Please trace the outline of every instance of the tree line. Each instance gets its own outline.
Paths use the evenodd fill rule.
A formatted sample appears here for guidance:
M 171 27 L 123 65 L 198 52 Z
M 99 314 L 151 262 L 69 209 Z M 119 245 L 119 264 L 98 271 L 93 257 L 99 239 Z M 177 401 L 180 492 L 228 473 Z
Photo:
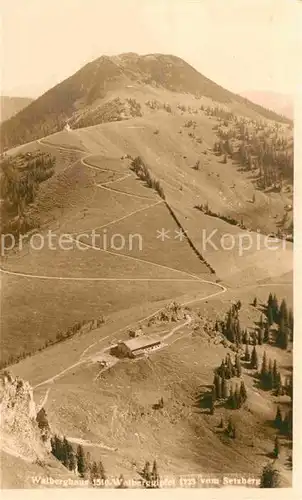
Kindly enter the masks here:
M 82 478 L 88 478 L 91 484 L 97 486 L 106 486 L 107 475 L 102 461 L 91 460 L 90 454 L 84 452 L 83 446 L 79 444 L 75 450 L 66 437 L 61 438 L 57 435 L 54 435 L 51 439 L 51 453 L 70 471 L 78 475 Z M 138 472 L 141 477 L 141 486 L 147 489 L 160 487 L 160 478 L 156 461 L 154 459 L 152 469 L 150 462 L 146 461 L 142 470 Z M 127 486 L 123 475 L 120 475 L 118 488 L 126 488 Z
M 159 181 L 152 177 L 150 171 L 141 158 L 141 157 L 137 156 L 139 157 L 134 158 L 131 163 L 131 169 L 135 172 L 139 179 L 140 179 L 145 182 L 146 182 L 147 186 L 155 190 L 159 195 L 162 199 L 165 199 L 165 195 L 162 187 Z
M 209 207 L 208 201 L 207 203 L 201 204 L 196 205 L 193 207 L 201 211 L 207 215 L 217 218 L 218 218 L 232 225 L 238 226 L 242 228 L 242 229 L 246 229 L 246 227 L 244 224 L 242 219 L 239 221 L 236 219 L 230 216 L 219 213 L 213 212 Z
M 1 163 L 1 180 L 0 184 L 1 194 L 1 198 L 5 200 L 2 210 L 4 217 L 4 227 L 2 227 L 2 232 L 14 232 L 16 235 L 27 232 L 31 227 L 30 222 L 26 217 L 26 209 L 29 204 L 33 203 L 36 197 L 40 184 L 48 179 L 54 174 L 55 158 L 47 153 L 40 152 L 34 153 L 21 154 L 13 157 L 9 156 L 4 158 Z
M 256 122 L 251 122 L 252 128 L 251 133 L 245 120 L 234 120 L 235 126 L 226 130 L 216 125 L 217 135 L 220 139 L 214 143 L 213 150 L 215 154 L 219 156 L 224 155 L 224 164 L 228 155 L 232 159 L 237 160 L 246 171 L 257 171 L 257 184 L 260 189 L 273 188 L 280 191 L 283 185 L 283 180 L 288 179 L 292 184 L 293 180 L 293 145 L 292 138 L 286 138 L 278 133 L 278 126 L 272 127 L 262 125 Z M 232 142 L 237 141 L 235 146 Z
M 76 473 L 83 478 L 89 477 L 90 481 L 94 484 L 97 479 L 104 482 L 106 478 L 105 470 L 102 461 L 91 461 L 89 454 L 84 452 L 83 446 L 79 444 L 77 447 L 76 452 L 73 448 L 72 444 L 68 441 L 66 437 L 60 438 L 58 435 L 54 435 L 51 439 L 51 453 L 70 471 Z
M 99 328 L 105 321 L 104 317 L 102 316 L 96 319 L 90 320 L 83 320 L 76 323 L 69 327 L 64 331 L 59 331 L 54 339 L 47 339 L 41 347 L 34 349 L 30 351 L 24 351 L 17 355 L 11 355 L 5 360 L 0 359 L 0 370 L 1 370 L 13 364 L 17 363 L 21 360 L 31 356 L 38 352 L 43 350 L 50 346 L 61 342 L 71 338 L 78 333 L 84 328 L 86 328 L 90 331 L 94 329 Z
M 146 461 L 143 469 L 141 473 L 140 474 L 143 480 L 142 483 L 144 487 L 145 488 L 149 489 L 154 488 L 159 488 L 160 486 L 160 478 L 157 467 L 157 463 L 154 459 L 152 468 L 151 470 L 151 465 L 149 461 Z
M 224 157 L 223 163 L 227 163 L 227 156 L 239 162 L 246 171 L 257 171 L 257 184 L 260 189 L 272 188 L 281 191 L 284 179 L 288 179 L 292 184 L 293 180 L 293 142 L 292 137 L 288 138 L 283 134 L 279 122 L 272 125 L 261 120 L 252 120 L 234 115 L 223 110 L 206 108 L 205 110 L 206 114 L 217 117 L 220 123 L 213 127 L 217 134 L 219 140 L 214 143 L 213 151 L 216 155 Z M 291 124 L 287 125 L 290 129 Z
M 277 296 L 270 293 L 267 302 L 263 308 L 264 313 L 261 313 L 256 330 L 248 333 L 247 329 L 242 329 L 240 324 L 239 313 L 242 304 L 240 300 L 230 307 L 226 314 L 225 319 L 221 320 L 216 320 L 215 326 L 215 330 L 223 334 L 229 341 L 237 346 L 244 344 L 246 345 L 246 357 L 249 357 L 249 352 L 248 345 L 261 345 L 270 342 L 271 327 L 275 324 L 277 328 L 275 339 L 275 344 L 282 349 L 288 349 L 289 342 L 293 342 L 293 335 L 294 325 L 293 310 L 287 306 L 286 300 L 283 298 L 279 307 Z M 256 296 L 251 304 L 257 308 L 258 304 Z

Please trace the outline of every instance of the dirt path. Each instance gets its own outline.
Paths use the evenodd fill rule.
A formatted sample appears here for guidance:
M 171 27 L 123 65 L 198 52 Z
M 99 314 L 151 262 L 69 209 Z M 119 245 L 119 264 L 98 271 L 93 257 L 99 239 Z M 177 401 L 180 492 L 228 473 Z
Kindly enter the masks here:
M 169 338 L 177 331 L 184 327 L 188 326 L 192 321 L 192 320 L 191 316 L 188 316 L 188 318 L 185 323 L 183 323 L 175 327 L 167 334 L 162 337 L 163 340 L 167 340 Z
M 97 443 L 86 440 L 79 438 L 67 436 L 66 440 L 67 439 L 70 442 L 88 447 L 96 447 L 104 449 L 110 451 L 116 451 L 119 449 L 117 448 L 113 448 L 101 443 Z
M 73 368 L 74 368 L 85 362 L 85 360 L 79 360 L 79 361 L 69 366 L 63 370 L 59 372 L 53 376 L 42 382 L 33 387 L 33 389 L 35 389 L 43 385 L 50 383 L 50 384 L 54 383 L 55 380 Z
M 38 404 L 37 405 L 37 413 L 46 405 L 51 388 L 49 387 L 46 391 L 46 392 L 42 401 Z
M 146 282 L 190 282 L 194 281 L 193 279 L 163 278 L 130 278 L 132 277 L 126 278 L 98 278 L 88 277 L 90 278 L 82 277 L 63 277 L 59 276 L 37 275 L 11 271 L 0 268 L 0 272 L 4 274 L 23 277 L 47 280 L 58 280 L 81 281 L 102 281 L 117 282 L 122 281 L 127 282 L 131 281 Z

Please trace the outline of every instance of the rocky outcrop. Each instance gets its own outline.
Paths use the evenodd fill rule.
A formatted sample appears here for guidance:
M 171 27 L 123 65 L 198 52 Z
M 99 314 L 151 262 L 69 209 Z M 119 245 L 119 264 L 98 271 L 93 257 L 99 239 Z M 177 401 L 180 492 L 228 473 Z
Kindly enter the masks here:
M 13 377 L 9 372 L 5 371 L 0 376 L 0 412 L 1 416 L 0 427 L 0 433 L 1 449 L 7 453 L 22 458 L 27 461 L 33 461 L 42 460 L 46 455 L 49 450 L 49 437 L 44 428 L 42 433 L 40 425 L 37 421 L 37 412 L 33 396 L 33 390 L 29 383 L 17 377 Z

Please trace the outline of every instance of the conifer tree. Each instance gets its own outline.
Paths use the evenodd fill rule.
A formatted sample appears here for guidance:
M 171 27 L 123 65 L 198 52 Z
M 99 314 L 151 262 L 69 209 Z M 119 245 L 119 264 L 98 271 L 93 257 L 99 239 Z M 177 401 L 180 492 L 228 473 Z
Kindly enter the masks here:
M 264 379 L 264 383 L 268 389 L 272 389 L 274 384 L 274 380 L 273 369 L 272 361 L 273 360 L 269 359 L 268 370 L 267 376 L 266 378 L 266 382 Z
M 281 411 L 279 406 L 278 404 L 276 414 L 274 422 L 275 427 L 281 430 L 283 422 L 282 417 Z
M 76 459 L 72 446 L 70 445 L 69 453 L 68 454 L 69 458 L 68 463 L 68 469 L 71 471 L 75 471 L 77 466 L 77 462 Z
M 99 478 L 98 471 L 98 467 L 96 462 L 94 461 L 93 461 L 90 467 L 90 480 L 93 484 L 95 480 Z
M 269 323 L 266 323 L 264 329 L 264 335 L 263 342 L 266 343 L 269 341 Z
M 293 414 L 291 409 L 285 416 L 285 417 L 282 424 L 282 432 L 286 435 L 291 438 L 292 436 L 292 422 Z
M 51 439 L 51 451 L 54 456 L 60 461 L 62 461 L 64 456 L 63 452 L 63 448 L 61 439 L 56 435 Z
M 249 362 L 250 360 L 250 356 L 248 344 L 246 344 L 244 358 L 244 360 Z
M 51 438 L 51 442 L 50 440 L 51 446 L 51 453 L 56 457 L 57 450 L 56 449 L 56 441 L 55 439 L 56 435 L 52 437 Z
M 240 358 L 238 353 L 237 352 L 235 358 L 235 362 L 236 376 L 239 377 L 240 377 L 242 373 L 242 369 L 240 361 Z
M 226 359 L 227 364 L 226 365 L 226 378 L 232 378 L 233 374 L 233 366 L 232 364 L 230 355 L 228 355 Z
M 142 476 L 143 478 L 146 482 L 150 482 L 151 481 L 151 477 L 150 462 L 146 460 L 144 468 L 142 472 Z
M 290 340 L 293 341 L 293 336 L 294 324 L 293 313 L 292 309 L 289 309 L 288 316 L 288 326 L 290 333 Z
M 213 383 L 213 387 L 215 388 L 215 392 L 214 393 L 215 399 L 220 399 L 221 397 L 221 379 L 217 373 L 215 373 Z
M 234 392 L 235 402 L 235 407 L 236 409 L 240 408 L 241 404 L 240 388 L 238 383 L 237 385 L 236 383 L 235 394 Z
M 275 439 L 274 448 L 273 453 L 275 458 L 278 458 L 279 457 L 280 449 L 280 445 L 278 436 L 276 436 Z
M 278 321 L 279 325 L 282 319 L 283 321 L 285 326 L 288 326 L 289 322 L 288 310 L 287 305 L 285 299 L 283 299 L 281 303 L 279 312 L 278 317 Z
M 245 328 L 243 335 L 243 343 L 247 345 L 248 343 L 249 345 L 249 336 L 247 331 Z
M 264 389 L 268 389 L 268 390 L 272 389 L 273 385 L 273 372 L 272 363 L 270 359 L 268 364 L 266 353 L 267 352 L 264 352 L 263 357 L 261 370 L 260 375 L 260 379 Z
M 229 436 L 232 437 L 233 433 L 234 426 L 233 422 L 231 418 L 229 418 L 227 427 L 226 431 Z
M 222 417 L 221 418 L 219 425 L 219 428 L 223 429 L 224 427 L 224 421 Z
M 156 460 L 154 460 L 152 470 L 152 482 L 154 486 L 158 488 L 159 486 L 160 478 L 158 472 Z
M 264 325 L 263 316 L 261 313 L 259 321 L 259 326 L 261 329 Z
M 267 310 L 267 317 L 268 325 L 270 326 L 274 323 L 273 310 L 271 306 L 269 306 Z
M 221 394 L 223 399 L 227 399 L 229 397 L 228 390 L 228 386 L 225 378 L 224 376 L 221 380 Z
M 264 340 L 264 328 L 261 327 L 258 331 L 258 344 L 261 345 L 263 344 Z
M 276 295 L 274 294 L 272 302 L 272 305 L 273 319 L 276 324 L 278 322 L 279 314 L 279 310 L 278 301 Z
M 41 433 L 42 440 L 45 441 L 47 440 L 50 432 L 50 427 L 48 421 L 46 412 L 44 408 L 42 407 L 38 412 L 36 418 L 37 423 Z
M 262 362 L 261 371 L 261 377 L 263 378 L 267 377 L 268 371 L 267 361 L 266 352 L 264 351 Z
M 221 378 L 224 379 L 222 378 L 226 378 L 226 369 L 224 361 L 222 361 L 219 371 L 221 373 L 219 373 Z
M 258 357 L 257 353 L 256 348 L 254 345 L 253 348 L 251 356 L 251 360 L 250 365 L 251 369 L 255 369 L 258 370 Z
M 277 396 L 282 395 L 282 382 L 280 372 L 277 372 L 277 374 L 275 380 L 275 395 Z
M 280 483 L 280 479 L 279 472 L 275 469 L 273 468 L 273 464 L 270 463 L 264 467 L 262 473 L 261 477 L 260 488 L 278 488 Z
M 69 468 L 69 444 L 65 436 L 64 435 L 62 446 L 62 460 L 61 460 L 63 464 L 66 468 Z
M 293 374 L 291 374 L 288 381 L 288 386 L 287 388 L 288 394 L 290 397 L 292 402 L 293 398 Z
M 257 307 L 257 297 L 255 297 L 253 301 L 253 306 L 256 307 Z
M 99 461 L 97 465 L 98 465 L 98 477 L 104 481 L 106 480 L 106 475 L 103 463 L 101 462 L 103 461 Z
M 222 395 L 222 381 L 221 377 L 218 377 L 218 379 L 216 389 L 217 399 L 221 399 Z
M 288 328 L 285 324 L 283 317 L 281 317 L 280 320 L 279 328 L 278 332 L 277 343 L 282 349 L 286 349 L 288 348 L 289 332 Z
M 276 359 L 274 359 L 272 372 L 273 374 L 273 386 L 275 387 L 277 382 L 278 374 L 277 363 Z
M 247 393 L 246 388 L 244 382 L 245 381 L 241 381 L 240 390 L 240 398 L 242 403 L 244 403 L 247 399 Z
M 84 451 L 82 445 L 78 445 L 77 450 L 76 458 L 77 460 L 77 468 L 78 472 L 81 477 L 84 477 L 87 468 Z

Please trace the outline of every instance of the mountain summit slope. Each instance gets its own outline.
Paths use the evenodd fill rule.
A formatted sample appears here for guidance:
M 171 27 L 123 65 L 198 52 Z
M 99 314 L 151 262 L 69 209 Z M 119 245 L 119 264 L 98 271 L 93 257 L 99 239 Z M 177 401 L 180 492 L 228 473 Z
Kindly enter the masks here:
M 115 121 L 139 115 L 140 111 L 131 100 L 133 89 L 139 90 L 143 93 L 151 95 L 153 90 L 160 88 L 173 93 L 191 94 L 197 97 L 205 97 L 218 102 L 232 104 L 242 107 L 243 115 L 245 109 L 252 111 L 263 117 L 279 121 L 285 121 L 280 116 L 226 90 L 204 76 L 183 60 L 172 55 L 152 54 L 142 56 L 132 53 L 127 53 L 116 56 L 103 56 L 87 64 L 72 76 L 60 83 L 33 102 L 25 109 L 1 125 L 2 149 L 10 148 L 59 131 L 69 122 L 74 126 L 79 127 L 98 124 L 107 121 Z M 120 92 L 127 92 L 127 101 L 121 101 Z M 101 118 L 99 112 L 95 117 L 95 109 L 102 107 Z

